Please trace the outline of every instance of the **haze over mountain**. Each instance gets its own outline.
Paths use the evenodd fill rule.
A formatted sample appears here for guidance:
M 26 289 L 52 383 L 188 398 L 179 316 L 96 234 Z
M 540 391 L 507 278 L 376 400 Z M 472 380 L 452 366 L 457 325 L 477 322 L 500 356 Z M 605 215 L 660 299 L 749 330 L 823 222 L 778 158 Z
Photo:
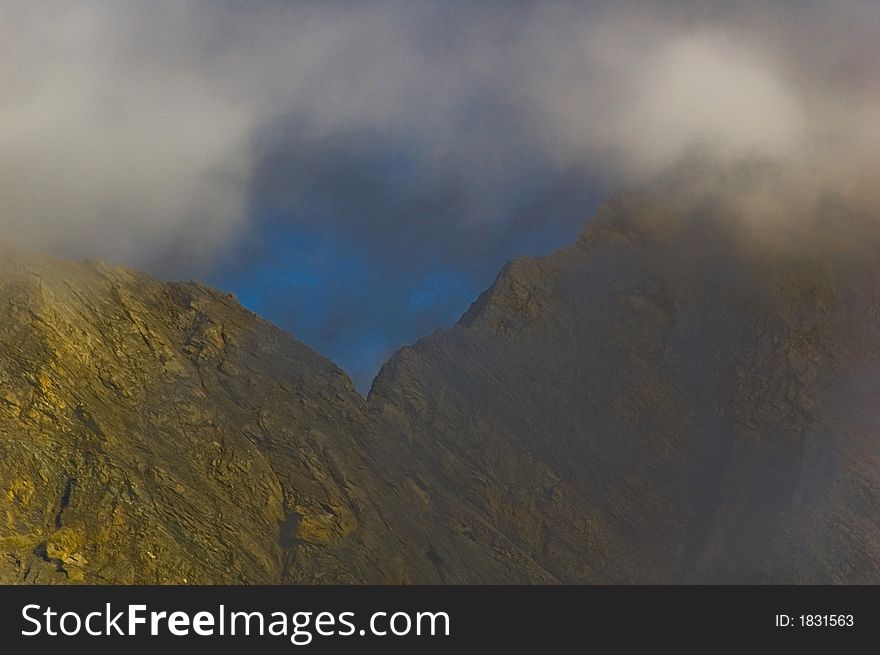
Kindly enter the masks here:
M 759 159 L 786 173 L 770 197 L 784 208 L 827 188 L 846 195 L 851 202 L 880 207 L 876 181 L 880 173 L 880 8 L 875 0 L 547 0 L 540 2 L 445 0 L 263 0 L 254 3 L 235 0 L 0 0 L 0 234 L 20 247 L 71 259 L 96 258 L 148 271 L 162 280 L 197 279 L 235 293 L 242 303 L 340 364 L 363 393 L 391 353 L 437 326 L 451 326 L 506 262 L 522 255 L 544 255 L 575 240 L 584 218 L 618 189 L 638 188 L 696 150 L 729 164 Z
M 450 0 L 276 1 L 0 0 L 0 272 L 0 582 L 317 583 L 348 582 L 880 582 L 880 443 L 880 264 L 880 9 L 874 0 L 751 0 L 468 2 Z
M 789 582 L 880 583 L 880 403 L 880 245 L 876 220 L 833 194 L 815 195 L 785 221 L 739 187 L 764 187 L 771 175 L 734 172 L 712 191 L 696 173 L 618 197 L 587 221 L 576 243 L 547 257 L 512 261 L 452 329 L 438 331 L 390 357 L 364 400 L 341 369 L 224 295 L 195 283 L 166 283 L 122 268 L 3 252 L 0 286 L 0 582 L 183 583 Z

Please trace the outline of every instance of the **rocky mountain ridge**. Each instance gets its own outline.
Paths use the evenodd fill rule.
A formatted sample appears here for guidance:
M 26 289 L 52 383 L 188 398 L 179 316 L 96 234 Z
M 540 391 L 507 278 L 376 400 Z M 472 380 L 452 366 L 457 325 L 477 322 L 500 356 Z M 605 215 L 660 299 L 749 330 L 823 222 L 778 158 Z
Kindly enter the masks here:
M 753 231 L 716 197 L 686 202 L 655 196 L 621 196 L 588 221 L 577 243 L 548 257 L 514 260 L 453 328 L 436 332 L 392 356 L 364 400 L 341 369 L 223 294 L 194 283 L 164 283 L 126 269 L 4 252 L 0 268 L 0 583 L 459 583 L 880 582 L 880 249 L 873 224 L 833 204 L 778 230 Z

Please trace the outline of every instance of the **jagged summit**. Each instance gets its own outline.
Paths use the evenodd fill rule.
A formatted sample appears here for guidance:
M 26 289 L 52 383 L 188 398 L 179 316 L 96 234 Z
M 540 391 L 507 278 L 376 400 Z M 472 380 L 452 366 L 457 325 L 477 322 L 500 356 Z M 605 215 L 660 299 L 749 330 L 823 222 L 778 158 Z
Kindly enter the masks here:
M 587 223 L 577 243 L 548 257 L 512 261 L 456 325 L 400 350 L 382 369 L 366 402 L 338 367 L 220 293 L 194 283 L 168 284 L 119 268 L 0 253 L 0 300 L 6 313 L 0 327 L 0 582 L 45 582 L 857 582 L 880 582 L 878 402 L 880 395 L 880 255 L 874 227 L 827 201 L 803 222 L 761 232 L 716 197 L 681 200 L 648 193 L 618 197 Z

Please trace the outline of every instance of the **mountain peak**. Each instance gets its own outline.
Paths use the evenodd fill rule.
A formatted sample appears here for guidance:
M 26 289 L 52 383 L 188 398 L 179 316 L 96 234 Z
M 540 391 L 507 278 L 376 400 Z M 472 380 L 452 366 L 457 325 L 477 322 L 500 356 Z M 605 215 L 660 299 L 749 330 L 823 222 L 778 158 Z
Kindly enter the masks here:
M 22 255 L 4 256 L 0 300 L 7 309 L 0 331 L 0 517 L 0 582 L 299 582 L 862 582 L 879 580 L 880 534 L 875 527 L 880 383 L 880 257 L 873 224 L 835 203 L 818 204 L 797 230 L 792 222 L 757 231 L 755 217 L 713 197 L 684 201 L 678 196 L 628 194 L 614 199 L 587 222 L 576 244 L 545 257 L 512 261 L 453 328 L 436 332 L 397 352 L 383 368 L 365 402 L 336 366 L 225 295 L 196 283 L 166 283 L 121 268 Z

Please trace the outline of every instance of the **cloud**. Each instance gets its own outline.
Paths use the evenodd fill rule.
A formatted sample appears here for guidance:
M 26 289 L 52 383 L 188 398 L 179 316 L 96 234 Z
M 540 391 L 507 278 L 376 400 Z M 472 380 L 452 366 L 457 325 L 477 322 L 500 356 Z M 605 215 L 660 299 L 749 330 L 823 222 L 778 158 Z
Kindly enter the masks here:
M 34 0 L 0 0 L 0 226 L 7 241 L 64 255 L 100 257 L 147 268 L 166 276 L 207 276 L 217 284 L 248 292 L 250 300 L 320 349 L 369 374 L 387 351 L 434 325 L 451 321 L 507 258 L 545 251 L 570 239 L 600 197 L 626 186 L 640 186 L 694 153 L 724 163 L 765 161 L 786 203 L 833 189 L 868 207 L 880 207 L 875 181 L 880 170 L 880 12 L 872 2 L 723 2 L 719 0 L 668 2 L 286 2 L 85 0 L 59 4 Z M 374 353 L 357 362 L 356 350 Z
M 171 11 L 161 25 L 155 25 L 132 6 L 117 11 L 111 3 L 62 4 L 5 3 L 0 25 L 2 56 L 0 75 L 0 194 L 4 198 L 1 222 L 4 235 L 12 241 L 65 253 L 99 255 L 134 262 L 183 233 L 200 234 L 198 251 L 221 244 L 244 218 L 243 201 L 248 182 L 247 140 L 253 117 L 252 108 L 236 106 L 224 93 L 209 64 L 194 56 L 199 48 L 177 48 L 188 35 L 174 34 L 176 17 L 184 22 L 192 17 Z

